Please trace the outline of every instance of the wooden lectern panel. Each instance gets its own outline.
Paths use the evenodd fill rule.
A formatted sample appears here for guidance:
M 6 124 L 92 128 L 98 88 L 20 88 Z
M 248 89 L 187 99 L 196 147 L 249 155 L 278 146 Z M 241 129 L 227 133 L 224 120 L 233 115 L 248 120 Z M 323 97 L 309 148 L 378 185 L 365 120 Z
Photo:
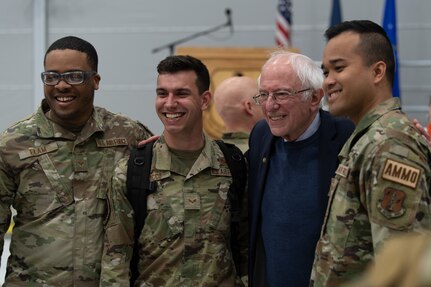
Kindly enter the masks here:
M 271 53 L 276 48 L 242 48 L 204 47 L 176 47 L 176 55 L 189 55 L 198 58 L 207 66 L 210 74 L 211 84 L 210 88 L 213 95 L 215 88 L 220 82 L 228 77 L 240 75 L 247 76 L 257 80 L 262 66 L 266 61 Z M 217 112 L 212 102 L 207 110 L 204 113 L 204 131 L 214 139 L 220 139 L 224 129 L 224 124 Z

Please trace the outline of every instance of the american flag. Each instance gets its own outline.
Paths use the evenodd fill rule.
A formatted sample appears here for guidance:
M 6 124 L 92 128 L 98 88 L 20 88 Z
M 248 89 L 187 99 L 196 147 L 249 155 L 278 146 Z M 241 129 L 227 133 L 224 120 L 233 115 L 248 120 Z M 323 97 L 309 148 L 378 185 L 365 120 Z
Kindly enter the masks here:
M 292 23 L 291 19 L 292 13 L 291 14 L 292 4 L 290 0 L 279 0 L 278 5 L 276 21 L 276 35 L 275 39 L 277 46 L 285 47 L 283 46 L 291 47 L 291 23 Z

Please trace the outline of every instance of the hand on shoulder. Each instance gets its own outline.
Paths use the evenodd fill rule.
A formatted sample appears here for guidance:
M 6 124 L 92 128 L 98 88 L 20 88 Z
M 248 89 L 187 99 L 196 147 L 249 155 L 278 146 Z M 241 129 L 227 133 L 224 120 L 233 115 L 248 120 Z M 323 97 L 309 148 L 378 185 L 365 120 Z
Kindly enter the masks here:
M 138 147 L 140 147 L 150 142 L 152 142 L 156 140 L 161 136 L 159 135 L 154 135 L 152 136 L 147 139 L 143 140 L 138 143 Z

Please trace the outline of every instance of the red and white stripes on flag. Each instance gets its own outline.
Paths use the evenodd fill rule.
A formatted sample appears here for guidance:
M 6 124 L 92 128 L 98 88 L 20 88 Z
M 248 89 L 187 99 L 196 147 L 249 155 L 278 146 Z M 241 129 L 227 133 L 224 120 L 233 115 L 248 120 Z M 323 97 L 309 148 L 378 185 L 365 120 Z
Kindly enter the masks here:
M 275 39 L 277 46 L 286 47 L 291 47 L 291 28 L 292 4 L 290 0 L 279 0 L 278 2 L 276 22 L 276 35 Z

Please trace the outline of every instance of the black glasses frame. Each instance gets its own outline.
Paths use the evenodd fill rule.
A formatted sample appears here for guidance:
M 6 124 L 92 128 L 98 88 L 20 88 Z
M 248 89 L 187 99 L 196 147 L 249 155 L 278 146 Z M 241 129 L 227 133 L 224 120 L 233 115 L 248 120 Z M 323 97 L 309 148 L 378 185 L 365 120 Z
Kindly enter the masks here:
M 54 86 L 58 84 L 61 80 L 63 80 L 70 85 L 79 85 L 87 81 L 89 78 L 98 73 L 95 71 L 82 71 L 76 70 L 78 71 L 71 71 L 63 73 L 59 73 L 50 71 L 46 72 L 42 72 L 41 75 L 42 82 L 46 85 L 50 86 Z M 75 75 L 79 74 L 81 78 L 77 81 L 72 80 L 71 75 Z M 47 82 L 47 77 L 49 76 L 56 80 L 52 82 Z

